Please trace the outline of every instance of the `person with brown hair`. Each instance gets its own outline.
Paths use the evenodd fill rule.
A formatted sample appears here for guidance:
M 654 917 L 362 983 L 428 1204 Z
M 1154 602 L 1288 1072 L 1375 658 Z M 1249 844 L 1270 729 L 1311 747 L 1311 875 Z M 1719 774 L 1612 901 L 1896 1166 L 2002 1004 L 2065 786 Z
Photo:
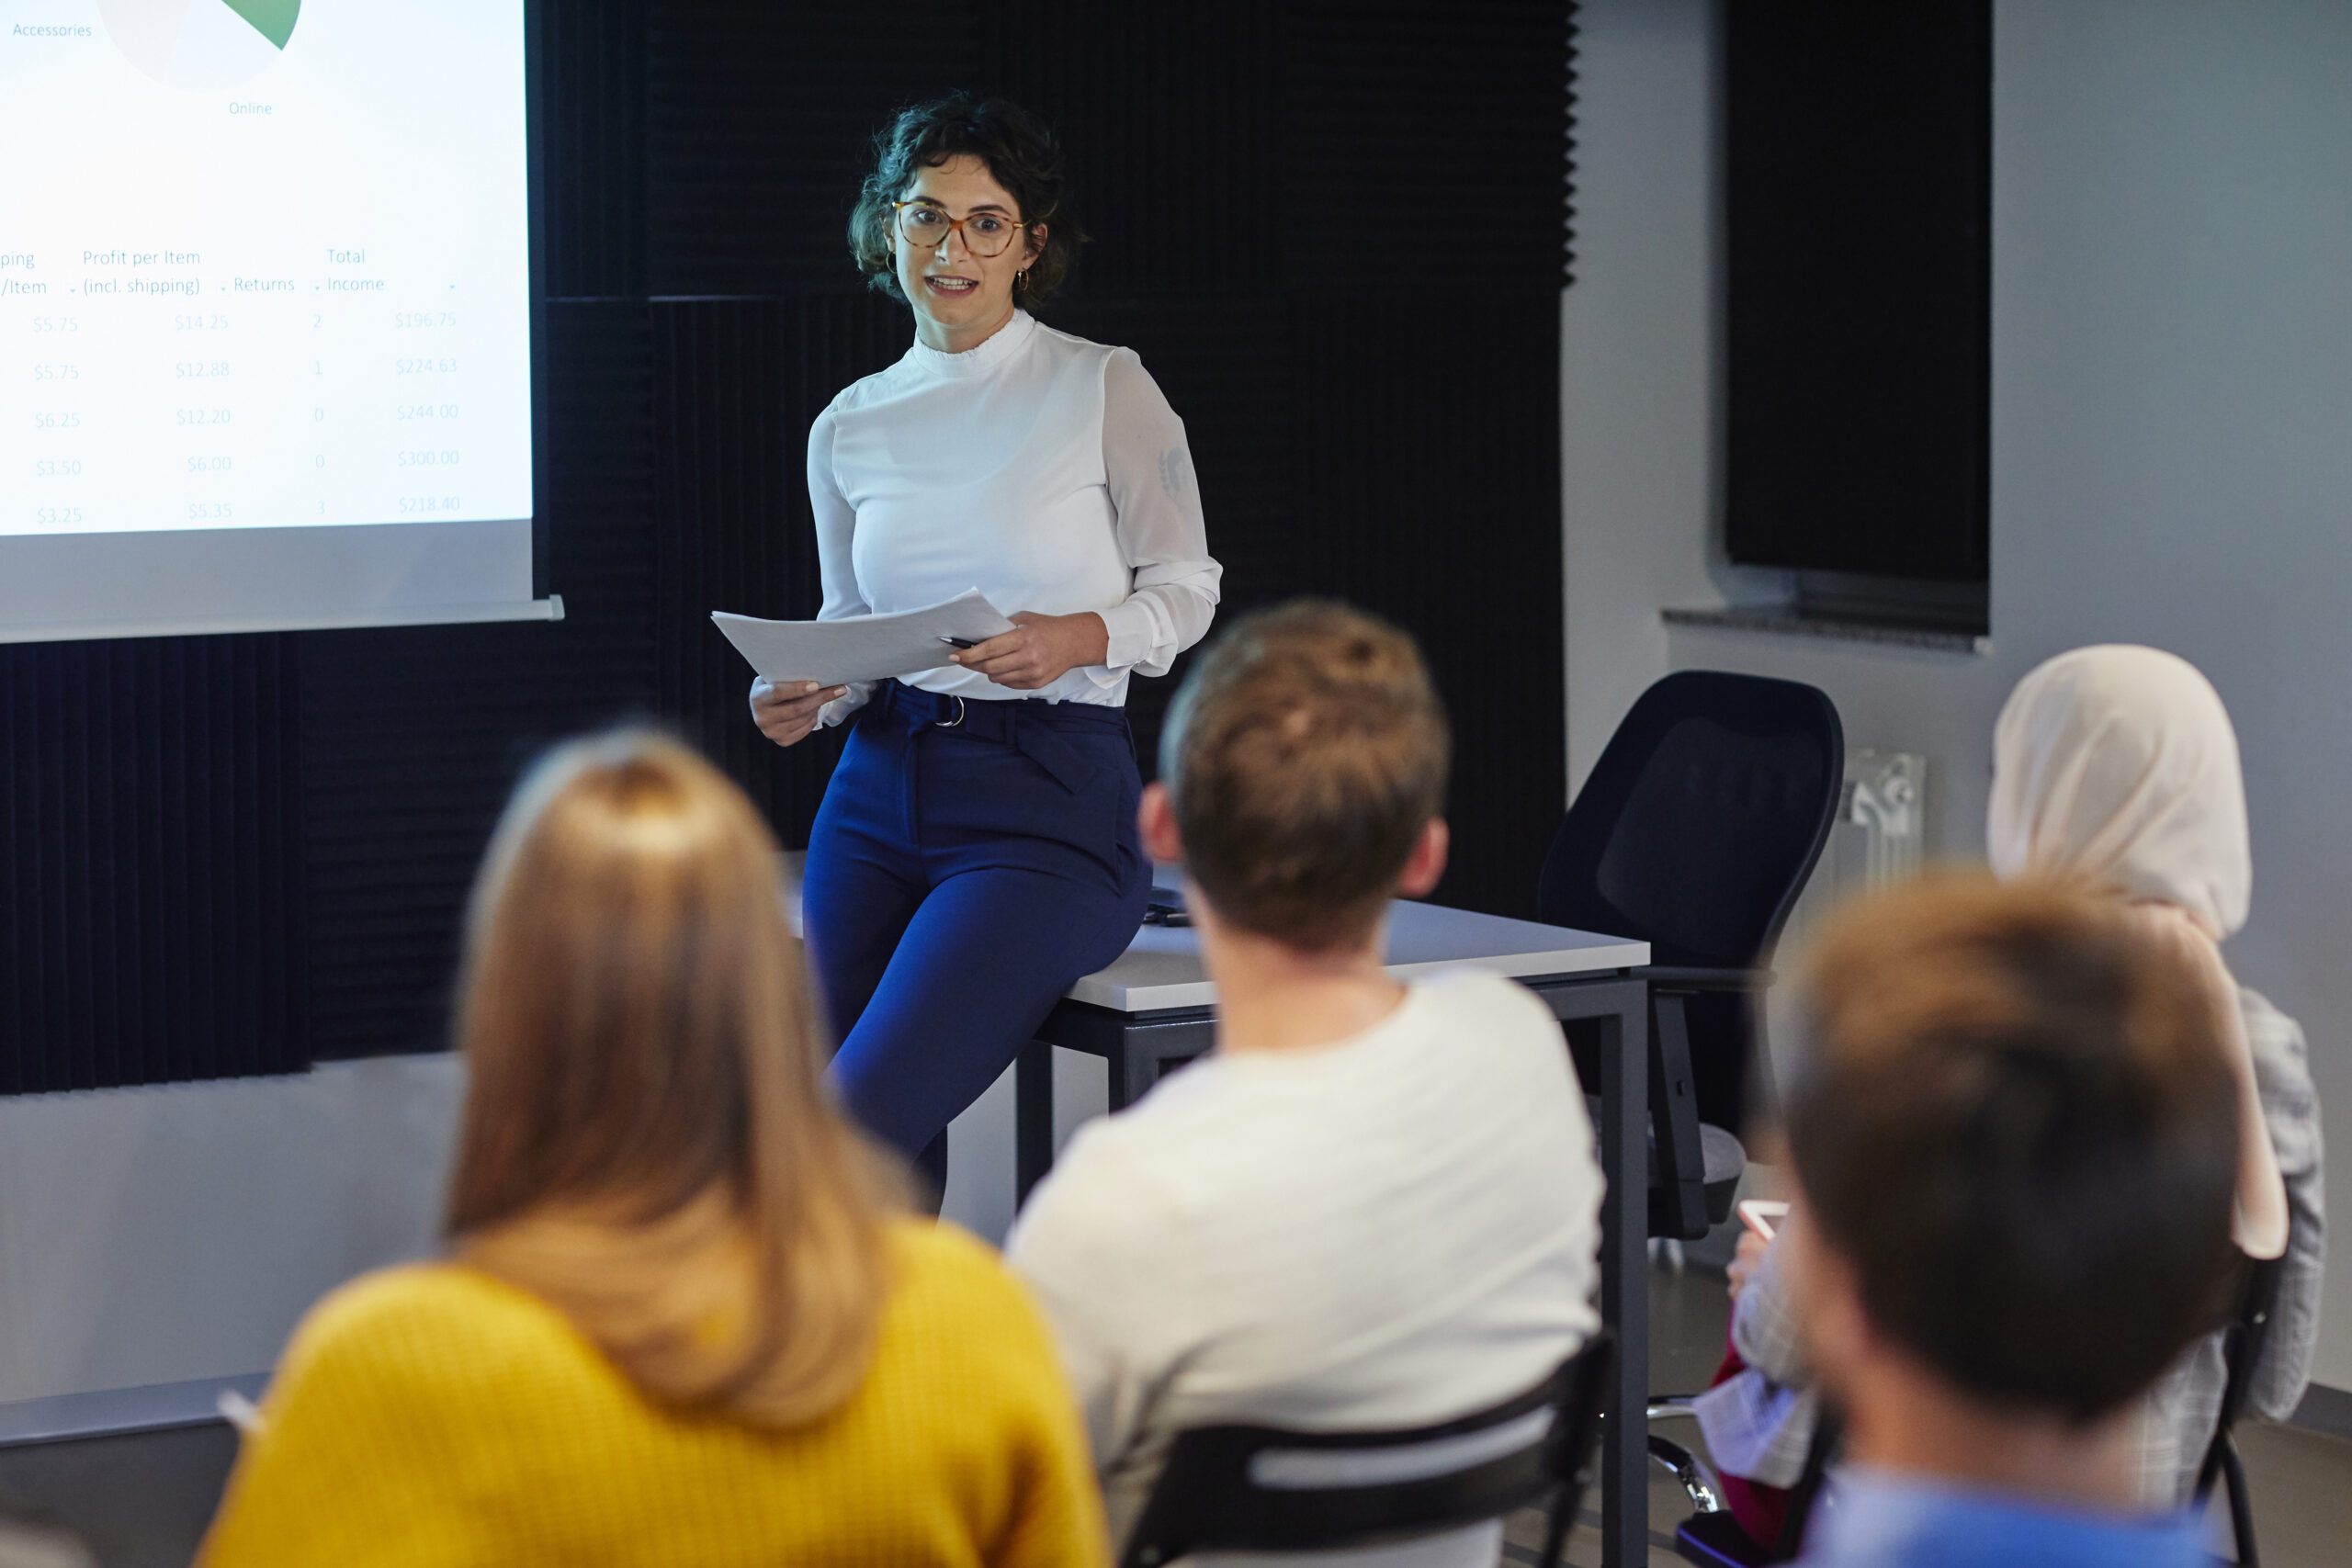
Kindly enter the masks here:
M 290 1345 L 203 1551 L 206 1564 L 424 1565 L 492 1562 L 1060 1564 L 1102 1562 L 1106 1544 L 1074 1410 L 1038 1314 L 988 1249 L 965 1235 L 898 1213 L 882 1164 L 827 1104 L 800 950 L 786 926 L 775 841 L 748 800 L 709 765 L 676 743 L 626 731 L 561 748 L 519 788 L 494 836 L 471 906 L 458 1033 L 470 1075 L 448 1208 L 449 1258 L 364 1277 L 315 1306 Z
M 898 362 L 843 389 L 808 431 L 808 481 L 827 620 L 922 609 L 978 588 L 1015 624 L 1011 629 L 891 681 L 825 687 L 812 681 L 756 682 L 750 697 L 754 723 L 776 745 L 797 745 L 822 725 L 848 726 L 849 737 L 810 831 L 804 885 L 807 931 L 840 1050 L 830 1069 L 848 1111 L 944 1189 L 947 1125 L 1001 1076 L 1071 984 L 1122 954 L 1144 916 L 1152 871 L 1135 838 L 1139 775 L 1125 707 L 1133 677 L 1162 675 L 1209 627 L 1221 592 L 1182 423 L 1135 352 L 1055 331 L 1033 316 L 1064 278 L 1080 243 L 1058 144 L 1044 122 L 1012 102 L 960 94 L 903 109 L 884 131 L 850 221 L 851 254 L 872 286 L 910 308 L 915 341 Z
M 1859 904 L 1836 919 L 1806 966 L 1806 1053 L 1787 1102 L 1788 1141 L 1801 1197 L 1780 1240 L 1815 1366 L 1848 1417 L 1847 1462 L 1803 1559 L 1822 1567 L 2183 1568 L 2204 1562 L 2198 1518 L 2173 1505 L 2149 1512 L 2140 1499 L 2139 1400 L 2172 1359 L 2225 1311 L 2241 1130 L 2225 1010 L 2175 945 L 2118 902 L 2057 885 L 1954 875 L 1915 884 Z
M 1589 1122 L 1559 1026 L 1541 1002 L 1509 980 L 1464 971 L 1397 981 L 1381 964 L 1388 901 L 1430 892 L 1444 866 L 1447 722 L 1416 648 L 1396 628 L 1336 604 L 1305 602 L 1245 617 L 1193 669 L 1164 729 L 1159 779 L 1142 799 L 1143 837 L 1158 859 L 1184 861 L 1188 898 L 1219 1001 L 1216 1048 L 1121 1113 L 1083 1128 L 1031 1200 L 1009 1241 L 1009 1258 L 1043 1301 L 1085 1413 L 1117 1539 L 1131 1532 L 1177 1431 L 1237 1420 L 1326 1430 L 1413 1426 L 1451 1418 L 1523 1393 L 1592 1332 L 1600 1179 Z M 1316 1563 L 1493 1564 L 1499 1527 L 1483 1526 L 1366 1553 L 1317 1554 Z

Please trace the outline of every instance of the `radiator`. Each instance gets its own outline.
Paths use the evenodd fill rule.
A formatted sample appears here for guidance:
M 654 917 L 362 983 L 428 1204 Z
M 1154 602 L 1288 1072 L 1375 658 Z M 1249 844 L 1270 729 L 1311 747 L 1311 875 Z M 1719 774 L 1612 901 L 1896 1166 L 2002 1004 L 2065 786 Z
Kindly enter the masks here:
M 1838 821 L 1842 835 L 1838 893 L 1882 888 L 1918 873 L 1924 852 L 1927 759 L 1922 754 L 1857 748 L 1847 750 Z
M 1846 753 L 1839 805 L 1819 862 L 1783 932 L 1781 948 L 1787 953 L 1801 948 L 1817 922 L 1843 901 L 1862 892 L 1884 887 L 1918 873 L 1924 861 L 1928 759 L 1918 753 L 1855 748 Z

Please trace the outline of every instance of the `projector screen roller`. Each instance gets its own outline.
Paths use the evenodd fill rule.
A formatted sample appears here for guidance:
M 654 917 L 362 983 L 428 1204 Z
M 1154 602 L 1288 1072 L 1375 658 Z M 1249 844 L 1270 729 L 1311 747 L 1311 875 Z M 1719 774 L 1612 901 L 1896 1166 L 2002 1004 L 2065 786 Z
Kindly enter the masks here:
M 523 0 L 14 0 L 0 43 L 0 639 L 63 637 L 545 616 L 532 595 L 531 255 Z

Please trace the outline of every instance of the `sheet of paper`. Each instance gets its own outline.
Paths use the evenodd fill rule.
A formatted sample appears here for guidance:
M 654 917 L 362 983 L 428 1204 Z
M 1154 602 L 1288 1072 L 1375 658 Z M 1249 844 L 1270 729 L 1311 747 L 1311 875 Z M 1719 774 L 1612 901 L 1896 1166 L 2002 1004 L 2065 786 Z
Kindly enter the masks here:
M 944 603 L 914 611 L 827 621 L 774 621 L 714 611 L 711 619 L 757 671 L 774 682 L 816 681 L 829 685 L 881 680 L 948 665 L 949 637 L 974 643 L 1012 629 L 1012 624 L 976 588 Z

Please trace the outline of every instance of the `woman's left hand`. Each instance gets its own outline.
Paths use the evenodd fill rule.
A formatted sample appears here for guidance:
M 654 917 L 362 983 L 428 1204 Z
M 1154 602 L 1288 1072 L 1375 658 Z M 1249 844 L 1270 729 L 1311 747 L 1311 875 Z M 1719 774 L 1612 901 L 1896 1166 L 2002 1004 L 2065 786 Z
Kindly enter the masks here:
M 1107 626 L 1102 616 L 1091 612 L 1057 616 L 1022 611 L 1010 616 L 1016 628 L 950 655 L 950 663 L 978 671 L 998 684 L 1015 690 L 1035 690 L 1048 686 L 1071 669 L 1101 664 L 1107 659 Z
M 1761 1265 L 1770 1242 L 1752 1231 L 1743 1229 L 1736 1245 L 1735 1256 L 1725 1269 L 1729 1294 L 1736 1302 Z

